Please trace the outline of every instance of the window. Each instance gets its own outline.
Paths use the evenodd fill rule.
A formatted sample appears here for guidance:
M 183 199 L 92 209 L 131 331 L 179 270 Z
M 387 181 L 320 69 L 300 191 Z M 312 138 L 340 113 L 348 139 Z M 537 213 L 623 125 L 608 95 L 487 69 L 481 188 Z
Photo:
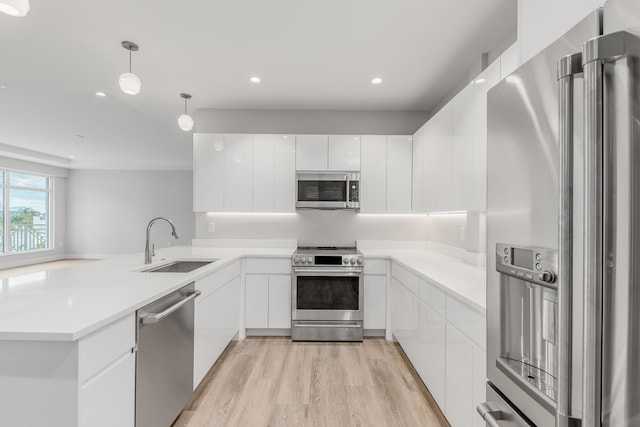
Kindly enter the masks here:
M 0 253 L 7 254 L 46 249 L 50 249 L 50 209 L 52 189 L 51 188 L 51 177 L 4 170 L 0 172 L 0 223 L 2 227 L 2 233 L 0 233 Z

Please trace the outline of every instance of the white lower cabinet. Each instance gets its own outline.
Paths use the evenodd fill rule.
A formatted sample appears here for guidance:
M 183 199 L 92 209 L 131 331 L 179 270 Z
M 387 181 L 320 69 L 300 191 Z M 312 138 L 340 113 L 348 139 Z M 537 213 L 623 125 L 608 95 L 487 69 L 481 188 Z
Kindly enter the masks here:
M 90 427 L 99 426 L 112 426 L 133 427 L 135 422 L 135 337 L 136 331 L 135 314 L 131 313 L 76 341 L 0 341 L 0 383 L 3 391 L 11 391 L 1 395 L 0 425 L 6 426 Z
M 245 265 L 245 328 L 250 329 L 291 329 L 291 262 L 290 257 L 285 258 L 247 258 Z
M 195 282 L 196 288 L 202 292 L 201 296 L 196 299 L 195 310 L 194 341 L 194 391 L 210 369 L 239 330 L 239 317 L 238 313 L 239 303 L 238 299 L 240 284 L 240 270 L 239 263 L 237 262 Z
M 129 352 L 123 356 L 95 377 L 89 380 L 81 386 L 79 398 L 79 425 L 95 427 L 133 426 L 135 418 L 135 380 L 136 358 L 135 353 Z
M 461 302 L 424 278 L 413 273 L 402 266 L 392 263 L 392 298 L 391 313 L 393 334 L 441 409 L 452 427 L 483 426 L 482 419 L 476 415 L 476 406 L 485 401 L 486 367 L 486 351 L 483 344 L 485 315 Z
M 372 329 L 381 330 L 386 329 L 386 297 L 387 277 L 379 275 L 364 275 L 364 319 L 363 323 L 364 329 Z

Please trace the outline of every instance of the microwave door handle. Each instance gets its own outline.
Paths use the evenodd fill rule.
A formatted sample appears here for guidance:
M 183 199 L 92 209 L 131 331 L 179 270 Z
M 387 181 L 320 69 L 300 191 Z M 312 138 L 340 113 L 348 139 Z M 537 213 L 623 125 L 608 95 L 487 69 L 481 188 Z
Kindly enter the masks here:
M 572 323 L 573 311 L 572 307 L 573 297 L 573 186 L 574 164 L 574 92 L 575 78 L 582 76 L 582 53 L 576 53 L 562 58 L 557 62 L 559 127 L 558 132 L 560 155 L 559 186 L 559 209 L 558 274 L 559 282 L 557 286 L 558 292 L 558 335 L 557 339 L 558 363 L 558 388 L 556 416 L 556 427 L 568 427 L 569 419 L 572 415 L 571 398 L 572 394 L 572 372 L 576 367 L 572 367 Z

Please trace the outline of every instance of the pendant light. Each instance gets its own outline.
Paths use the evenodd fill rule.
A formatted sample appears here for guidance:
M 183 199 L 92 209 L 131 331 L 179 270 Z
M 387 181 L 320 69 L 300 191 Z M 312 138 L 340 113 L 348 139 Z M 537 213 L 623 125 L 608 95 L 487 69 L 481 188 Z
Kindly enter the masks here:
M 0 12 L 4 13 L 11 16 L 19 17 L 23 17 L 27 15 L 30 11 L 30 7 L 29 0 L 0 0 Z
M 135 43 L 128 41 L 123 41 L 122 45 L 125 49 L 129 51 L 129 72 L 124 73 L 120 75 L 119 80 L 119 85 L 122 91 L 127 94 L 131 95 L 135 95 L 139 93 L 141 89 L 141 81 L 138 76 L 131 72 L 131 60 L 132 52 L 139 51 L 139 46 Z
M 191 116 L 187 114 L 187 102 L 192 96 L 186 93 L 180 93 L 180 97 L 184 99 L 184 103 L 185 105 L 184 110 L 184 114 L 180 115 L 178 119 L 178 124 L 180 128 L 185 131 L 191 131 L 194 125 L 194 121 Z

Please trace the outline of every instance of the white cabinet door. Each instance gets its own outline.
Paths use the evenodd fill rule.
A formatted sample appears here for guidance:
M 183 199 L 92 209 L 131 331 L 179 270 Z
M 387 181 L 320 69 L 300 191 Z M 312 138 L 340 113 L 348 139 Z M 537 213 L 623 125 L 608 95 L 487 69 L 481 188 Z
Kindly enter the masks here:
M 361 137 L 361 178 L 360 187 L 361 213 L 386 213 L 387 180 L 387 140 L 386 136 L 382 136 L 367 135 Z
M 451 173 L 452 167 L 452 103 L 449 102 L 431 118 L 425 146 L 425 172 L 424 176 L 425 180 L 425 204 L 428 212 L 446 211 L 450 210 L 452 189 L 452 177 Z
M 296 170 L 311 171 L 320 171 L 327 170 L 328 166 L 328 135 L 296 135 Z
M 295 212 L 295 172 L 296 168 L 295 164 L 296 160 L 295 155 L 295 135 L 275 135 L 274 144 L 274 188 L 273 192 L 274 198 L 273 204 L 274 208 L 274 212 L 283 213 Z
M 291 312 L 292 308 L 291 301 L 291 275 L 273 275 L 269 276 L 268 315 L 268 328 L 282 329 L 291 328 Z
M 412 183 L 412 136 L 387 136 L 387 188 L 391 190 L 386 193 L 386 213 L 411 213 Z
M 475 122 L 474 111 L 474 84 L 470 83 L 454 97 L 452 104 L 453 126 L 452 149 L 452 178 L 450 203 L 444 209 L 453 211 L 464 210 L 468 209 L 476 187 L 473 182 L 473 158 L 474 126 Z
M 473 402 L 473 389 L 472 385 L 473 371 L 473 344 L 454 327 L 447 323 L 446 328 L 446 382 L 445 405 L 445 414 L 451 426 L 452 427 L 468 427 L 473 425 L 473 414 L 472 410 Z
M 335 171 L 360 171 L 360 153 L 361 149 L 360 144 L 360 136 L 350 135 L 330 135 L 328 141 L 328 169 Z
M 446 363 L 445 340 L 445 319 L 430 307 L 422 302 L 418 302 L 418 358 L 414 365 L 427 387 L 441 409 L 445 410 L 445 369 Z
M 245 275 L 246 294 L 245 299 L 245 324 L 246 328 L 269 328 L 269 275 Z
M 426 213 L 425 198 L 425 148 L 426 132 L 429 126 L 427 123 L 414 134 L 413 139 L 413 150 L 412 159 L 413 163 L 412 172 L 412 212 L 417 213 Z
M 79 392 L 79 420 L 78 425 L 82 427 L 110 427 L 114 426 L 133 427 L 135 423 L 135 353 L 128 353 L 119 359 L 82 386 Z
M 392 279 L 392 327 L 394 335 L 410 360 L 415 360 L 418 350 L 416 346 L 416 340 L 415 336 L 417 327 L 416 312 L 416 297 L 402 284 L 396 279 Z
M 234 134 L 225 136 L 224 153 L 224 211 L 229 212 L 252 212 L 252 135 Z
M 253 135 L 253 149 L 252 154 L 253 169 L 252 198 L 253 196 L 252 208 L 253 212 L 274 212 L 274 195 L 275 185 L 274 181 L 275 173 L 275 168 L 274 135 Z
M 500 81 L 500 61 L 495 61 L 478 76 L 474 85 L 474 117 L 475 121 L 473 134 L 472 167 L 470 179 L 471 186 L 471 190 L 468 196 L 469 203 L 468 210 L 475 211 L 486 211 L 487 163 L 487 92 Z
M 508 48 L 501 54 L 500 59 L 500 70 L 499 81 L 505 78 L 519 67 L 519 51 L 520 43 L 516 41 L 515 43 Z
M 218 134 L 200 134 L 196 133 L 193 137 L 193 209 L 197 212 L 219 212 L 223 211 L 224 155 L 223 151 L 224 147 L 224 135 Z
M 239 275 L 205 298 L 196 300 L 195 311 L 194 344 L 194 391 L 212 366 L 238 331 L 238 295 L 240 280 Z
M 386 329 L 386 288 L 387 276 L 380 276 L 364 275 L 364 282 L 364 329 Z

